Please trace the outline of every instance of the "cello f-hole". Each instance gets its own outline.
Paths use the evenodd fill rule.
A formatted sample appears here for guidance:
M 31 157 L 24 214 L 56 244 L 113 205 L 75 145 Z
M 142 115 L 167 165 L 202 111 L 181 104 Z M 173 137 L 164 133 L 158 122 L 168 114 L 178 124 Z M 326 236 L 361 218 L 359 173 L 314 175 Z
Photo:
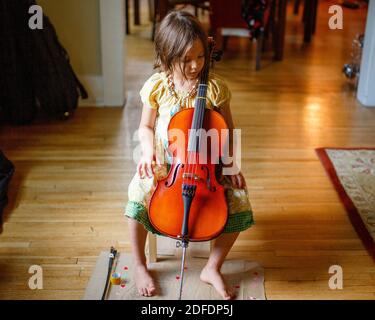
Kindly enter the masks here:
M 181 164 L 178 164 L 174 171 L 172 180 L 170 184 L 169 185 L 167 180 L 165 183 L 166 188 L 167 187 L 171 187 L 174 183 L 176 179 L 178 171 L 179 171 L 179 166 L 180 168 Z

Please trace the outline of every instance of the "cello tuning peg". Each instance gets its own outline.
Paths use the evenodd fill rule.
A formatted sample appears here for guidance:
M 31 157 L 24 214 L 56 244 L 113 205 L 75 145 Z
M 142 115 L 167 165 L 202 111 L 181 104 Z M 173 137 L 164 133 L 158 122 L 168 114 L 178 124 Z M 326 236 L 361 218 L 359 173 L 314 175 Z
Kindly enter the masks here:
M 218 61 L 220 61 L 222 56 L 223 52 L 222 50 L 218 50 L 212 53 L 214 54 L 212 56 L 213 60 Z

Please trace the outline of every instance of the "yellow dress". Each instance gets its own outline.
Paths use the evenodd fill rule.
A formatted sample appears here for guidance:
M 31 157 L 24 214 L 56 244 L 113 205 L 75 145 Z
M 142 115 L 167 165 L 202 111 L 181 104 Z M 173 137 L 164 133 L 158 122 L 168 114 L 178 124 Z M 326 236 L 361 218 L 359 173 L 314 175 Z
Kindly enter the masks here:
M 156 181 L 167 176 L 171 158 L 167 151 L 168 145 L 167 131 L 169 122 L 172 116 L 177 112 L 185 108 L 193 108 L 195 104 L 195 95 L 187 98 L 183 91 L 175 90 L 178 96 L 171 94 L 166 73 L 160 72 L 152 75 L 145 83 L 140 92 L 141 99 L 143 104 L 158 111 L 154 129 L 154 141 L 155 155 L 158 162 L 165 164 L 159 167 L 155 165 L 155 172 L 154 176 L 150 178 L 146 177 L 141 179 L 137 172 L 133 177 L 128 188 L 128 201 L 125 210 L 125 216 L 135 219 L 144 225 L 147 230 L 157 234 L 159 234 L 152 226 L 148 218 L 147 211 L 149 200 L 156 186 Z M 240 232 L 250 227 L 254 222 L 252 209 L 249 200 L 247 189 L 243 189 L 233 188 L 230 178 L 221 175 L 219 182 L 226 187 L 226 198 L 228 206 L 228 222 L 223 232 Z M 210 109 L 217 110 L 222 106 L 230 102 L 231 94 L 229 89 L 225 82 L 212 72 L 209 77 L 207 92 L 207 100 L 206 107 Z

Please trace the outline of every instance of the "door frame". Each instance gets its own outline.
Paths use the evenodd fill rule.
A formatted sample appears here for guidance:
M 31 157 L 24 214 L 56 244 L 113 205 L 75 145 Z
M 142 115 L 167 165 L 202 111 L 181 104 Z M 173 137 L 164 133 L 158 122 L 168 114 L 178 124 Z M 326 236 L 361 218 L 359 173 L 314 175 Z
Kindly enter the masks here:
M 125 5 L 124 0 L 100 0 L 100 34 L 101 54 L 103 93 L 103 106 L 124 106 L 125 98 L 124 60 L 125 44 Z
M 369 1 L 368 8 L 366 26 L 365 33 L 364 44 L 360 69 L 357 97 L 361 104 L 367 107 L 375 107 L 375 1 Z

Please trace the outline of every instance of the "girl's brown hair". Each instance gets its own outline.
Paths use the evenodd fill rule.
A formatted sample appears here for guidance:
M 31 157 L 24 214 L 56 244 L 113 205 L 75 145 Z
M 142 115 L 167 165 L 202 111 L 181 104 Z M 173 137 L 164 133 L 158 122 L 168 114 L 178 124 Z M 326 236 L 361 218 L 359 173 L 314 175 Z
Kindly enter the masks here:
M 204 71 L 209 61 L 209 56 L 207 40 L 207 36 L 200 23 L 196 17 L 189 13 L 184 11 L 172 11 L 163 19 L 161 23 L 155 38 L 155 49 L 156 57 L 154 65 L 154 68 L 158 68 L 168 73 L 173 73 L 173 65 L 178 61 L 182 74 L 186 77 L 182 64 L 185 53 L 191 46 L 196 39 L 200 39 L 204 48 L 205 62 Z

